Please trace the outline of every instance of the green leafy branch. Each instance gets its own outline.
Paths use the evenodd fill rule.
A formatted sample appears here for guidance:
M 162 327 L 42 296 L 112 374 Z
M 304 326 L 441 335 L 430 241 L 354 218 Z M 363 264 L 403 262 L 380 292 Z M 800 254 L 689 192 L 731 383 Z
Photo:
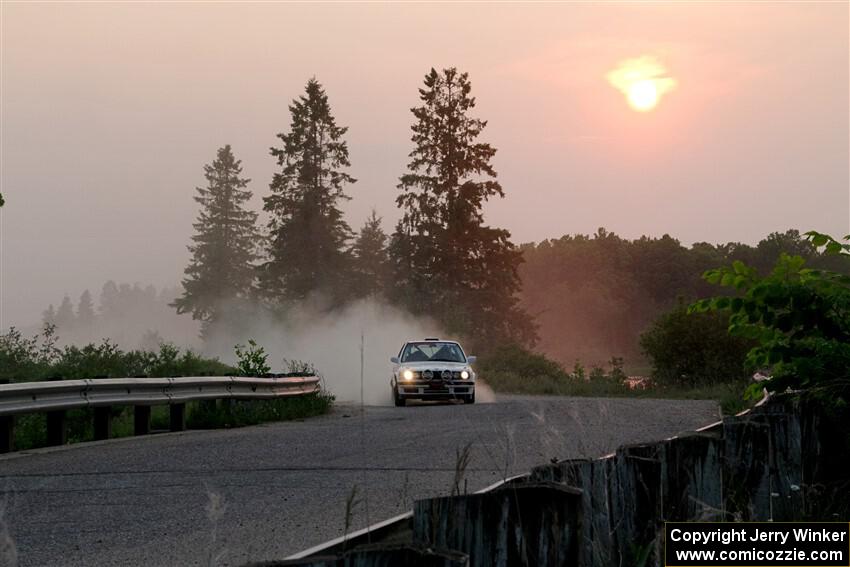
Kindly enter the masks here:
M 768 369 L 772 376 L 767 387 L 776 392 L 787 388 L 800 389 L 847 381 L 850 367 L 850 276 L 836 272 L 806 268 L 803 258 L 782 253 L 770 275 L 760 276 L 755 269 L 737 260 L 730 266 L 707 271 L 703 277 L 710 283 L 733 289 L 736 295 L 702 299 L 691 305 L 689 311 L 725 310 L 729 312 L 729 334 L 755 340 L 757 344 L 748 353 L 746 363 L 752 369 Z M 850 244 L 844 244 L 827 235 L 811 231 L 805 235 L 823 254 L 850 255 Z M 747 396 L 756 396 L 762 387 L 756 383 L 748 389 Z M 850 241 L 850 234 L 843 240 Z

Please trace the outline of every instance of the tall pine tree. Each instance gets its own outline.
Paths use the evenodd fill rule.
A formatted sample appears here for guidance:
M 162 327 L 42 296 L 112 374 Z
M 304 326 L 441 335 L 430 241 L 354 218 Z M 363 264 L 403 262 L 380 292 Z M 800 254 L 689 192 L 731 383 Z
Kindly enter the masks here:
M 82 342 L 90 342 L 94 337 L 94 326 L 95 314 L 94 307 L 90 291 L 87 288 L 81 295 L 77 306 L 76 325 L 78 332 L 78 339 Z
M 321 292 L 335 305 L 348 296 L 347 277 L 350 271 L 350 257 L 345 247 L 352 233 L 339 208 L 340 201 L 351 198 L 344 193 L 344 187 L 357 181 L 344 170 L 350 166 L 347 145 L 343 137 L 348 128 L 336 125 L 324 88 L 313 78 L 306 84 L 305 94 L 293 101 L 289 108 L 292 120 L 290 133 L 277 134 L 284 146 L 270 149 L 281 168 L 270 185 L 271 194 L 264 198 L 264 210 L 270 213 L 269 261 L 262 266 L 260 280 L 263 293 L 275 302 L 301 301 L 314 292 Z
M 87 288 L 80 296 L 77 308 L 77 320 L 80 325 L 91 326 L 93 323 L 95 315 L 94 307 L 90 291 Z
M 71 332 L 76 322 L 73 306 L 71 301 L 68 295 L 65 295 L 55 315 L 55 323 L 58 331 Z
M 218 150 L 214 162 L 204 167 L 207 186 L 197 188 L 196 202 L 200 203 L 200 211 L 194 226 L 196 233 L 192 238 L 193 244 L 189 246 L 192 258 L 185 272 L 182 295 L 172 303 L 179 313 L 191 313 L 193 318 L 204 322 L 202 333 L 207 334 L 211 325 L 249 296 L 254 283 L 257 239 L 256 224 L 257 214 L 244 208 L 252 193 L 246 188 L 251 179 L 241 178 L 241 161 L 235 159 L 229 144 Z
M 414 147 L 406 174 L 400 178 L 397 204 L 404 211 L 391 243 L 396 299 L 414 313 L 436 315 L 448 332 L 462 335 L 483 350 L 511 341 L 529 345 L 535 341 L 535 329 L 530 317 L 520 308 L 516 295 L 521 286 L 517 270 L 522 261 L 521 252 L 511 243 L 509 231 L 484 225 L 482 207 L 489 198 L 505 196 L 490 162 L 497 149 L 477 140 L 487 123 L 469 115 L 475 104 L 467 74 L 450 67 L 439 73 L 433 69 L 426 76 L 420 95 L 422 105 L 411 110 L 417 120 L 412 126 Z
M 381 227 L 381 219 L 373 209 L 371 216 L 366 221 L 356 238 L 352 248 L 354 267 L 354 294 L 359 298 L 374 296 L 383 294 L 388 278 L 388 270 L 389 266 L 387 244 L 388 237 Z

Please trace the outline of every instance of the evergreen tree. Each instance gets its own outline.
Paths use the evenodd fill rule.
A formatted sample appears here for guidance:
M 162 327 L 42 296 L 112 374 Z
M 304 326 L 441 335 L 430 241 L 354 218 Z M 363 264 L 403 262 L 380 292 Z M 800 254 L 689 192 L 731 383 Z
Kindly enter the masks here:
M 76 328 L 82 332 L 81 342 L 88 342 L 92 340 L 93 336 L 95 312 L 91 294 L 87 288 L 81 295 L 77 306 L 76 323 Z
M 260 280 L 263 293 L 276 302 L 302 300 L 314 291 L 323 292 L 334 304 L 343 300 L 348 292 L 347 276 L 350 268 L 350 259 L 345 247 L 352 230 L 344 220 L 339 205 L 340 201 L 349 198 L 344 191 L 345 186 L 357 181 L 343 170 L 350 166 L 347 145 L 343 138 L 348 128 L 337 126 L 323 88 L 314 78 L 306 84 L 306 92 L 289 106 L 292 120 L 290 133 L 277 134 L 284 146 L 270 149 L 281 168 L 270 185 L 271 194 L 264 198 L 264 210 L 270 213 L 269 261 L 262 267 Z
M 226 303 L 238 303 L 250 294 L 254 280 L 257 236 L 256 229 L 257 214 L 244 208 L 252 193 L 245 188 L 250 180 L 240 177 L 242 170 L 241 161 L 235 159 L 230 146 L 226 145 L 218 150 L 215 162 L 204 167 L 207 184 L 205 188 L 198 187 L 195 199 L 200 205 L 200 211 L 194 226 L 196 233 L 192 238 L 193 244 L 188 247 L 193 257 L 184 272 L 187 276 L 182 280 L 183 294 L 170 305 L 177 308 L 177 313 L 191 313 L 193 318 L 204 322 L 203 333 L 209 331 L 209 326 L 217 320 Z
M 75 323 L 75 317 L 73 307 L 70 298 L 66 295 L 65 295 L 56 313 L 55 320 L 56 327 L 60 331 L 71 331 Z
M 352 247 L 352 252 L 354 263 L 355 283 L 355 296 L 360 297 L 365 297 L 383 294 L 388 276 L 388 263 L 387 242 L 388 238 L 381 227 L 381 219 L 374 210 L 361 229 Z
M 95 314 L 91 294 L 87 288 L 81 295 L 79 301 L 77 309 L 77 321 L 82 326 L 89 326 L 93 323 Z
M 425 77 L 425 88 L 419 90 L 422 106 L 411 109 L 417 121 L 412 126 L 414 147 L 407 173 L 400 178 L 398 204 L 404 210 L 391 244 L 396 299 L 416 314 L 435 314 L 448 332 L 461 334 L 473 341 L 479 349 L 487 349 L 509 341 L 531 344 L 536 338 L 531 318 L 519 307 L 516 295 L 521 286 L 517 270 L 522 260 L 521 252 L 511 243 L 509 231 L 484 225 L 482 206 L 488 199 L 505 195 L 490 162 L 496 151 L 491 145 L 476 141 L 487 123 L 469 115 L 475 104 L 467 74 L 450 67 L 439 73 L 433 69 Z
M 118 306 L 117 306 L 119 291 L 117 284 L 114 281 L 110 280 L 103 285 L 99 300 L 99 310 L 101 314 L 106 317 L 112 317 L 117 311 Z

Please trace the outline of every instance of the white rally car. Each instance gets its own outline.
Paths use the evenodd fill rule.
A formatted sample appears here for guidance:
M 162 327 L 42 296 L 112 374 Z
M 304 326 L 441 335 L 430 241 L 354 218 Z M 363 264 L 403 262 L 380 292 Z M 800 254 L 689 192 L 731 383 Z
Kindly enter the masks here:
M 420 341 L 410 341 L 405 343 L 397 356 L 393 356 L 390 360 L 393 364 L 391 384 L 393 398 L 396 406 L 404 406 L 407 399 L 457 399 L 469 404 L 475 402 L 475 374 L 471 366 L 477 357 L 466 355 L 458 342 L 431 338 Z

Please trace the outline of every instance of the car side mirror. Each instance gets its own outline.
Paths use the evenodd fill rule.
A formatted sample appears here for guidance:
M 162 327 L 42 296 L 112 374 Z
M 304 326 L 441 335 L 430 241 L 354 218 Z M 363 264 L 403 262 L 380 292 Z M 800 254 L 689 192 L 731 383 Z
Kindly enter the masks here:
M 468 356 L 467 358 L 467 362 L 470 364 L 474 364 L 476 362 L 477 358 L 476 356 Z
M 392 357 L 390 357 L 390 362 L 394 364 L 398 364 L 399 362 L 399 361 L 398 357 L 394 356 Z

